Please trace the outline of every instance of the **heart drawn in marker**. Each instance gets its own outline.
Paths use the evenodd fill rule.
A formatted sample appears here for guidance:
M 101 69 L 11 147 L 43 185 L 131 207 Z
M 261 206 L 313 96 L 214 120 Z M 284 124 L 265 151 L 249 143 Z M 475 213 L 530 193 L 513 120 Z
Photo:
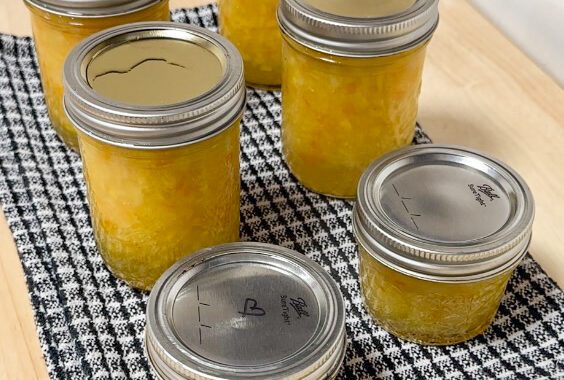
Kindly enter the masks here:
M 266 313 L 264 309 L 257 306 L 258 302 L 254 299 L 250 298 L 246 298 L 245 301 L 244 308 L 243 312 L 239 311 L 238 313 L 242 315 L 243 317 L 250 316 L 258 316 L 256 317 L 264 316 Z

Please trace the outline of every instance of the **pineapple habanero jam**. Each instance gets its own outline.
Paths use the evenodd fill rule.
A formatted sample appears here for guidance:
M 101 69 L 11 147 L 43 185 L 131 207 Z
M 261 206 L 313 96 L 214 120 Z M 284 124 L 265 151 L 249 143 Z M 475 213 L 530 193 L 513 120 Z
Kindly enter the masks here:
M 246 99 L 242 60 L 235 47 L 221 36 L 197 27 L 172 23 L 137 23 L 114 28 L 92 36 L 77 46 L 70 54 L 65 65 L 65 108 L 70 119 L 77 128 L 88 194 L 92 222 L 98 247 L 108 267 L 118 276 L 136 288 L 149 289 L 163 272 L 181 257 L 203 247 L 239 240 L 239 125 Z
M 282 147 L 287 162 L 293 174 L 307 187 L 317 192 L 334 196 L 350 198 L 355 196 L 359 178 L 368 165 L 375 159 L 388 152 L 409 144 L 413 140 L 426 46 L 438 23 L 438 0 L 377 1 L 361 0 L 340 1 L 334 0 L 281 0 L 278 12 L 279 24 L 283 34 L 282 117 Z
M 475 151 L 453 146 L 428 145 L 405 148 L 385 156 L 373 163 L 363 175 L 359 184 L 357 201 L 353 214 L 353 226 L 359 245 L 361 287 L 365 305 L 374 318 L 386 329 L 397 336 L 419 343 L 441 345 L 461 342 L 480 334 L 492 323 L 511 275 L 526 253 L 530 241 L 534 214 L 533 198 L 527 186 L 515 172 L 502 163 Z
M 276 88 L 281 86 L 281 37 L 276 18 L 276 11 L 279 0 L 219 0 L 219 20 L 220 32 L 237 46 L 243 57 L 245 69 L 245 77 L 248 85 L 265 88 Z
M 64 0 L 25 0 L 31 14 L 31 19 L 36 50 L 39 63 L 42 83 L 49 115 L 52 125 L 65 144 L 73 149 L 78 150 L 78 141 L 75 129 L 64 113 L 63 106 L 63 68 L 65 59 L 72 48 L 85 38 L 104 29 L 133 22 L 146 21 L 167 21 L 170 17 L 168 0 L 117 0 L 110 2 L 106 0 L 88 0 L 84 1 Z

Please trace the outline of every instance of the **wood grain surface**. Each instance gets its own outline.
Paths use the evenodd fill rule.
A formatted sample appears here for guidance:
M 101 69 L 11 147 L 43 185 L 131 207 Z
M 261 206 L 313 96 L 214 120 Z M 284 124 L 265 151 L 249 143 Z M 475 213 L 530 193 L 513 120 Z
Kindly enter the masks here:
M 564 171 L 561 166 L 564 160 L 564 90 L 540 69 L 464 0 L 441 0 L 441 23 L 430 45 L 426 64 L 419 120 L 437 143 L 451 143 L 473 147 L 496 156 L 512 166 L 524 177 L 531 187 L 537 203 L 537 213 L 531 252 L 544 269 L 562 286 L 564 282 Z M 12 237 L 4 218 L 0 214 L 0 379 L 49 379 L 38 340 L 21 265 Z M 29 36 L 30 30 L 27 12 L 21 0 L 0 0 L 0 32 Z M 171 7 L 192 6 L 207 2 L 200 0 L 173 0 Z

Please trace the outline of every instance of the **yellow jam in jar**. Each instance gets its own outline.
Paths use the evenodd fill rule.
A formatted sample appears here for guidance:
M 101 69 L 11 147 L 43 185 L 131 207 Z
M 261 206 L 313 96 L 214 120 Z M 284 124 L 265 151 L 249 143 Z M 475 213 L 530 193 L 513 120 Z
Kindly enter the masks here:
M 403 274 L 388 267 L 373 258 L 361 245 L 359 249 L 360 266 L 359 271 L 364 303 L 368 311 L 382 327 L 399 337 L 418 343 L 441 345 L 458 343 L 470 339 L 483 332 L 493 321 L 508 282 L 513 271 L 508 271 L 484 280 L 470 283 L 448 283 L 436 282 L 419 279 Z
M 333 56 L 304 47 L 286 38 L 283 44 L 284 64 L 282 110 L 282 147 L 285 158 L 292 172 L 304 186 L 319 193 L 348 198 L 355 196 L 359 178 L 368 165 L 377 157 L 411 143 L 414 135 L 425 50 L 425 46 L 420 46 L 410 51 L 391 56 L 361 59 Z
M 239 241 L 239 119 L 223 132 L 207 140 L 182 147 L 158 151 L 129 149 L 105 144 L 80 132 L 80 145 L 88 191 L 93 227 L 100 252 L 106 263 L 115 275 L 127 281 L 131 286 L 142 289 L 149 289 L 162 273 L 183 256 L 211 245 Z
M 282 0 L 278 13 L 280 26 L 283 33 L 282 118 L 282 149 L 291 171 L 304 186 L 319 193 L 353 199 L 361 173 L 375 159 L 388 152 L 410 144 L 414 136 L 426 46 L 436 26 L 438 15 L 435 0 L 419 1 L 416 7 L 413 0 L 394 2 L 372 2 L 368 4 L 362 0 L 346 2 L 310 0 Z
M 67 146 L 78 151 L 78 142 L 76 130 L 66 116 L 63 107 L 63 66 L 68 53 L 81 41 L 92 34 L 108 28 L 123 24 L 144 21 L 167 21 L 170 17 L 168 0 L 148 0 L 144 2 L 135 2 L 119 0 L 115 2 L 115 6 L 107 6 L 108 2 L 100 2 L 100 6 L 81 9 L 79 2 L 64 0 L 57 1 L 49 0 L 26 0 L 31 13 L 31 20 L 36 51 L 39 63 L 42 84 L 49 116 L 52 124 L 57 133 Z M 59 8 L 50 4 L 60 3 Z
M 77 128 L 93 228 L 98 248 L 106 264 L 114 274 L 135 288 L 150 289 L 162 273 L 179 259 L 207 246 L 237 241 L 239 237 L 240 193 L 239 164 L 239 125 L 245 102 L 245 92 L 242 60 L 235 47 L 222 37 L 198 27 L 168 23 L 139 23 L 110 29 L 81 43 L 72 51 L 65 65 L 65 107 L 70 119 Z
M 359 271 L 363 300 L 367 310 L 382 327 L 398 337 L 422 344 L 439 345 L 459 343 L 474 337 L 488 328 L 494 319 L 511 275 L 526 253 L 531 237 L 534 212 L 534 201 L 526 184 L 514 171 L 504 164 L 479 152 L 464 148 L 440 145 L 428 145 L 406 148 L 389 154 L 371 164 L 361 178 L 353 214 L 353 229 L 358 243 Z
M 219 25 L 221 34 L 234 43 L 243 57 L 245 70 L 245 78 L 248 85 L 263 88 L 278 88 L 281 83 L 281 37 L 276 18 L 276 11 L 279 0 L 219 0 Z

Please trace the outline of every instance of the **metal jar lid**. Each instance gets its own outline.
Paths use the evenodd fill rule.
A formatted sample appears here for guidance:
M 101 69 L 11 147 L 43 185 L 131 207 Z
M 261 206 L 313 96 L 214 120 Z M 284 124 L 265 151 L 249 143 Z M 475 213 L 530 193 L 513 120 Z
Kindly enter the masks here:
M 151 292 L 147 306 L 146 351 L 155 372 L 163 379 L 322 379 L 335 377 L 345 353 L 344 303 L 336 283 L 319 265 L 302 255 L 282 247 L 259 243 L 233 243 L 205 249 L 180 261 L 163 274 Z
M 158 3 L 164 0 L 23 0 L 29 5 L 51 13 L 67 16 L 90 18 L 107 17 L 117 16 L 139 11 Z
M 244 83 L 242 58 L 236 49 L 229 41 L 217 34 L 196 26 L 169 22 L 146 22 L 118 26 L 93 35 L 83 41 L 72 50 L 64 65 L 64 104 L 66 112 L 75 127 L 92 137 L 109 144 L 138 149 L 158 149 L 186 145 L 213 136 L 233 124 L 236 119 L 240 117 L 244 109 L 246 98 L 246 91 Z M 207 50 L 219 60 L 223 73 L 216 84 L 202 94 L 189 100 L 163 105 L 149 105 L 129 104 L 108 98 L 95 91 L 88 82 L 88 74 L 89 64 L 110 50 L 128 44 L 136 44 L 144 40 L 163 41 L 177 41 L 200 47 Z M 164 60 L 156 56 L 156 49 L 146 49 L 147 58 L 139 57 L 140 62 L 132 66 L 130 70 L 147 61 L 155 61 Z M 194 62 L 190 65 L 185 65 L 184 69 L 189 70 L 202 62 Z M 171 65 L 182 66 L 174 61 Z
M 505 164 L 479 152 L 466 148 L 443 145 L 423 145 L 405 148 L 389 154 L 376 161 L 365 171 L 359 183 L 357 201 L 353 213 L 353 227 L 358 241 L 373 257 L 394 269 L 411 276 L 429 280 L 451 282 L 468 282 L 491 277 L 515 267 L 526 252 L 530 241 L 534 214 L 534 202 L 531 192 L 521 177 Z
M 281 0 L 277 14 L 280 27 L 283 33 L 302 44 L 312 49 L 336 55 L 359 57 L 369 57 L 393 54 L 410 49 L 429 40 L 438 24 L 438 0 L 415 0 L 412 5 L 398 13 L 381 17 L 353 17 L 346 15 L 330 13 L 312 5 L 310 0 Z M 341 3 L 351 7 L 359 7 L 355 2 L 346 0 Z

